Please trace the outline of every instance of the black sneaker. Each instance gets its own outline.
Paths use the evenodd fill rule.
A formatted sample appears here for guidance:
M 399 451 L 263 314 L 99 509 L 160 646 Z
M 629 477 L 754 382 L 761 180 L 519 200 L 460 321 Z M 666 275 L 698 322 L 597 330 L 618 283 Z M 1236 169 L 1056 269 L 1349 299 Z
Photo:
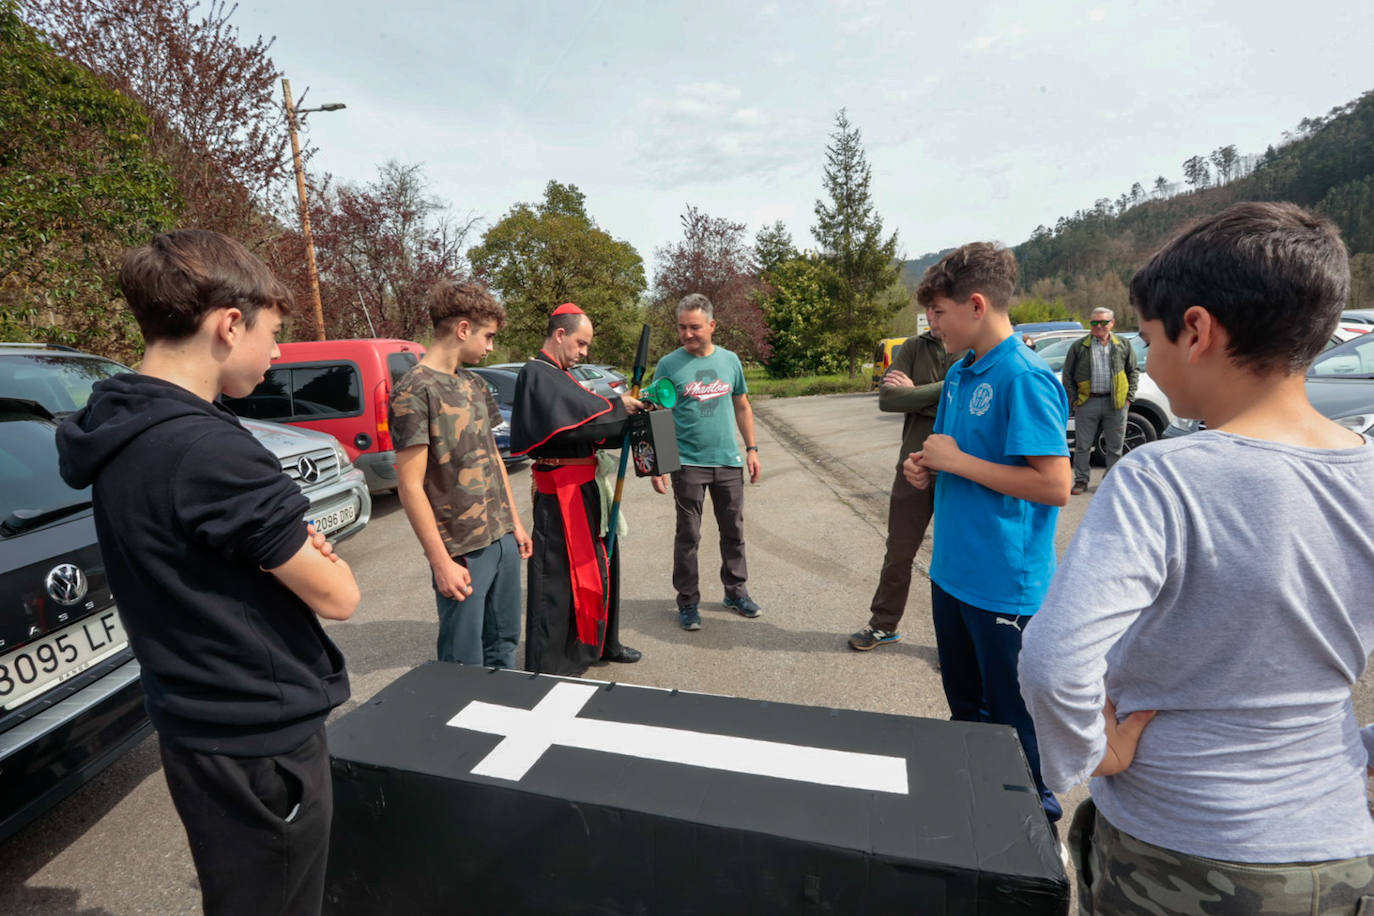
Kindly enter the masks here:
M 701 623 L 697 605 L 690 605 L 688 606 L 680 606 L 678 609 L 680 625 L 682 629 L 690 631 L 700 630 Z
M 747 595 L 743 595 L 737 598 L 725 597 L 723 601 L 724 606 L 733 610 L 742 616 L 748 618 L 755 618 L 761 615 L 761 607 Z
M 879 645 L 898 642 L 902 639 L 901 634 L 895 631 L 887 631 L 867 625 L 864 629 L 851 635 L 848 640 L 849 646 L 853 649 L 863 651 L 871 650 Z

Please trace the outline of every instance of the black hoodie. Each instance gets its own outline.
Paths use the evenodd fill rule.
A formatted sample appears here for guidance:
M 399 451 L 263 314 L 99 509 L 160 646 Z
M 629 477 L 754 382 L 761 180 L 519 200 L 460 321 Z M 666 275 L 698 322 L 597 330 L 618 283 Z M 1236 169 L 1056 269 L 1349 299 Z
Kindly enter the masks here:
M 308 502 L 277 461 L 227 410 L 174 384 L 143 375 L 126 374 L 97 383 L 86 407 L 63 422 L 57 436 L 62 477 L 75 488 L 93 485 L 94 517 L 111 587 L 141 669 L 149 716 L 166 742 L 189 750 L 238 756 L 266 756 L 290 752 L 321 726 L 329 710 L 349 697 L 343 659 L 308 606 L 263 568 L 274 568 L 292 557 L 305 542 Z

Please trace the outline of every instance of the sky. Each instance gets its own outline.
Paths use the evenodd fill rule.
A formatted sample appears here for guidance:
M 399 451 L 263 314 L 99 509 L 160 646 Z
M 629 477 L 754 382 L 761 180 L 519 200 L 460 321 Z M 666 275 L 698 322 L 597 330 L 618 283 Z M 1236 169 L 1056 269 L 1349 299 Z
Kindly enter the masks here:
M 1298 123 L 1374 90 L 1374 22 L 1367 0 L 1308 0 L 1302 3 L 1153 0 L 1149 2 L 990 2 L 932 3 L 844 0 L 809 2 L 571 2 L 389 0 L 383 3 L 243 0 L 232 20 L 244 37 L 276 36 L 271 55 L 308 106 L 343 101 L 347 110 L 308 116 L 308 137 L 318 151 L 311 167 L 343 181 L 367 182 L 385 160 L 422 164 L 433 191 L 457 217 L 478 216 L 482 232 L 518 202 L 537 202 L 548 180 L 577 184 L 597 225 L 641 253 L 651 282 L 656 250 L 680 238 L 680 216 L 688 206 L 747 225 L 749 237 L 777 219 L 785 222 L 799 248 L 816 247 L 811 232 L 827 146 L 840 108 L 863 134 L 876 210 L 908 259 L 980 238 L 1018 245 L 1039 225 L 1163 177 L 1181 182 L 1183 160 L 1234 143 L 1241 153 L 1260 153 Z

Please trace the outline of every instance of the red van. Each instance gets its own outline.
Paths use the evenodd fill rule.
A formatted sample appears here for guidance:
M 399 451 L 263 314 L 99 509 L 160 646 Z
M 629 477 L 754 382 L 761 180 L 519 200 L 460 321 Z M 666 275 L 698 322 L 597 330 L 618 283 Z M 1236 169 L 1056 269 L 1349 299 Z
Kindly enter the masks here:
M 365 473 L 370 493 L 394 490 L 396 486 L 395 454 L 388 423 L 388 409 L 392 386 L 425 354 L 425 347 L 410 340 L 369 338 L 280 343 L 281 357 L 273 363 L 261 384 L 246 398 L 222 398 L 226 406 L 240 416 L 300 426 L 330 434 L 342 443 L 353 463 Z

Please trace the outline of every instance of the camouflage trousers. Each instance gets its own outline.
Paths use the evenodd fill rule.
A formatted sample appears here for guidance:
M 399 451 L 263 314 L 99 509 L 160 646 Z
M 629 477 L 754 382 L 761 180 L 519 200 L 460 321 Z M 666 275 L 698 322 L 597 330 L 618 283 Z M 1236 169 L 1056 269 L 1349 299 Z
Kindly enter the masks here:
M 1374 916 L 1374 856 L 1314 863 L 1248 865 L 1188 855 L 1148 844 L 1120 831 L 1102 817 L 1090 798 L 1075 813 L 1068 840 L 1077 873 L 1077 897 L 1080 916 L 1118 916 L 1144 914 L 1192 916 Z

